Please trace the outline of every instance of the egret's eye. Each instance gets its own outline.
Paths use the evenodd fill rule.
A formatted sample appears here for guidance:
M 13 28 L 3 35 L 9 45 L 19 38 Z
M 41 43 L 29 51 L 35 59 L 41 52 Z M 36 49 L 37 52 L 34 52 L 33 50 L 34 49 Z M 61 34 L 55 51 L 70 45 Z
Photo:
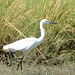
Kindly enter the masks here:
M 46 22 L 48 22 L 47 20 Z

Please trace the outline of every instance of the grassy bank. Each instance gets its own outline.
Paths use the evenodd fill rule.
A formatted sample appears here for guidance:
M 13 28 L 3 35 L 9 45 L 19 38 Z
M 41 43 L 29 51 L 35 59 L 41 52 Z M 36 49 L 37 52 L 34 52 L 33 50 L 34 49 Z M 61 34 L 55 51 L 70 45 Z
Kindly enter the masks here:
M 71 64 L 70 62 L 70 64 L 59 66 L 55 66 L 51 67 L 43 65 L 39 65 L 33 66 L 25 64 L 23 64 L 23 69 L 21 72 L 20 68 L 17 72 L 16 67 L 15 65 L 10 67 L 8 67 L 5 65 L 0 64 L 0 74 L 3 75 L 14 75 L 12 74 L 17 75 L 75 75 L 75 64 Z

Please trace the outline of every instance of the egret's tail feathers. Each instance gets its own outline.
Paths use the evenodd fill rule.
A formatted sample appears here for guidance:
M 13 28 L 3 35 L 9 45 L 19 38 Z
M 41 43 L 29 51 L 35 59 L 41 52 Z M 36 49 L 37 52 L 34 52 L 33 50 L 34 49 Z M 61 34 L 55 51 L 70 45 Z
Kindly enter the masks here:
M 9 50 L 7 46 L 4 46 L 3 49 L 3 51 L 8 52 L 9 52 Z

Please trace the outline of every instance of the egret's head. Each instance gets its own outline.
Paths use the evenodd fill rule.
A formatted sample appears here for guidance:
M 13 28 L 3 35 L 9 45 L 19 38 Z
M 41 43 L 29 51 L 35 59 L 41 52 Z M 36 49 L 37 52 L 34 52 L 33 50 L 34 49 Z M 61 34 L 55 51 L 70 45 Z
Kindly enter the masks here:
M 46 24 L 47 23 L 56 24 L 58 23 L 51 22 L 45 19 L 44 19 L 40 21 L 42 22 L 40 23 Z

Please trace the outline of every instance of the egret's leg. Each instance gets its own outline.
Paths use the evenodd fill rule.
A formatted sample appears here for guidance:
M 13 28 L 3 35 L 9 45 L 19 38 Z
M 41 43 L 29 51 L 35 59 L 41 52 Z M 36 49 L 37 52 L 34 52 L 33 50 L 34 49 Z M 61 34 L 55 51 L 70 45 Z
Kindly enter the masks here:
M 9 66 L 13 65 L 12 64 L 12 53 L 13 52 L 9 51 L 9 56 L 10 60 L 8 61 L 10 61 L 10 65 Z
M 20 65 L 21 67 L 21 71 L 22 69 L 22 61 L 26 52 L 24 52 L 22 57 L 20 61 L 20 62 L 17 63 L 17 67 L 18 65 L 17 69 L 18 71 Z

